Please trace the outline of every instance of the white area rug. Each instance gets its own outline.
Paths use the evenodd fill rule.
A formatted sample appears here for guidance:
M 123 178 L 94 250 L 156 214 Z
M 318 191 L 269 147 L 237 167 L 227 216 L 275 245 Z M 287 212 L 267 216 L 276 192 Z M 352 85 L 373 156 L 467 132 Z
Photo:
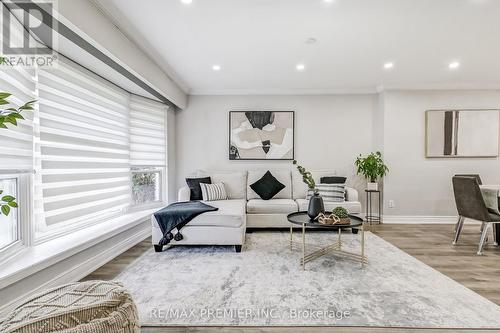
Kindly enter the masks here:
M 248 235 L 242 253 L 235 253 L 231 247 L 175 247 L 162 253 L 155 253 L 152 249 L 133 262 L 118 278 L 130 290 L 139 309 L 142 326 L 183 325 L 209 326 L 215 325 L 268 326 L 308 326 L 323 325 L 434 328 L 500 328 L 500 307 L 414 258 L 371 233 L 366 233 L 366 251 L 369 262 L 363 270 L 359 263 L 330 254 L 307 264 L 305 272 L 299 266 L 300 251 L 290 251 L 289 246 L 289 234 L 285 232 L 256 232 Z M 325 244 L 336 240 L 336 234 L 317 232 L 308 234 L 308 241 Z M 345 234 L 343 238 L 346 248 L 359 251 L 359 235 Z

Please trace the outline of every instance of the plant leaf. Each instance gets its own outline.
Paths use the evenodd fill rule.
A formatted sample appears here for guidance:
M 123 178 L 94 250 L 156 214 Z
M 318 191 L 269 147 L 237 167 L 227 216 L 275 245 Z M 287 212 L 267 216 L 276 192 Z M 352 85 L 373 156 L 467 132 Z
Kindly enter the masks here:
M 0 100 L 0 105 L 5 105 L 10 104 L 8 101 L 1 99 Z
M 24 117 L 19 113 L 13 113 L 8 116 L 10 116 L 17 119 L 24 119 Z
M 3 205 L 2 207 L 1 205 L 1 210 L 4 215 L 7 216 L 9 215 L 11 209 L 10 208 L 8 205 Z
M 2 201 L 9 202 L 11 202 L 15 200 L 15 198 L 13 196 L 7 195 L 2 197 Z
M 0 92 L 0 99 L 5 99 L 11 96 L 13 94 L 5 92 Z
M 10 202 L 7 204 L 11 207 L 16 208 L 18 207 L 18 204 L 15 202 Z
M 16 119 L 9 116 L 8 116 L 6 120 L 6 122 L 8 122 L 16 126 L 17 126 L 17 122 Z
M 0 190 L 0 194 L 4 193 L 3 192 L 3 190 Z

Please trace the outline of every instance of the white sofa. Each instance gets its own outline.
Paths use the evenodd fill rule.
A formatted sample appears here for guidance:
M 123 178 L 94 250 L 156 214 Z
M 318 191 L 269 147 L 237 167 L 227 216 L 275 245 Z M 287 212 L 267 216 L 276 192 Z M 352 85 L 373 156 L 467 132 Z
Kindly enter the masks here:
M 206 203 L 219 209 L 216 211 L 204 213 L 196 217 L 180 230 L 184 238 L 180 241 L 172 241 L 169 245 L 234 245 L 236 252 L 240 252 L 245 240 L 246 226 L 246 194 L 245 190 L 246 178 L 246 172 L 216 173 L 214 172 L 210 174 L 212 182 L 224 182 L 229 199 L 218 201 L 207 201 Z M 153 244 L 158 244 L 163 235 L 153 214 L 151 217 L 152 229 L 152 240 Z M 178 193 L 178 202 L 190 201 L 190 190 L 187 186 L 181 188 Z M 202 171 L 198 171 L 199 176 L 205 175 Z
M 236 251 L 240 251 L 245 239 L 246 228 L 281 228 L 290 226 L 286 217 L 289 213 L 307 210 L 308 203 L 306 199 L 307 187 L 302 181 L 302 177 L 297 171 L 284 169 L 276 170 L 270 169 L 261 169 L 245 171 L 198 171 L 196 176 L 211 176 L 212 183 L 223 182 L 229 199 L 220 201 L 208 201 L 204 203 L 220 208 L 220 210 L 199 215 L 182 229 L 183 241 L 173 241 L 171 245 L 235 245 Z M 261 178 L 268 170 L 286 187 L 270 200 L 262 200 L 249 186 Z M 344 207 L 352 214 L 361 214 L 361 205 L 358 199 L 358 192 L 354 189 L 346 187 L 346 202 L 325 202 L 325 210 L 331 210 L 338 206 Z M 162 235 L 153 215 L 151 219 L 153 236 L 152 238 L 153 244 L 157 244 Z M 178 190 L 178 202 L 190 201 L 190 189 L 186 186 Z M 324 171 L 310 171 L 318 184 L 321 177 L 335 175 L 334 171 L 322 170 Z

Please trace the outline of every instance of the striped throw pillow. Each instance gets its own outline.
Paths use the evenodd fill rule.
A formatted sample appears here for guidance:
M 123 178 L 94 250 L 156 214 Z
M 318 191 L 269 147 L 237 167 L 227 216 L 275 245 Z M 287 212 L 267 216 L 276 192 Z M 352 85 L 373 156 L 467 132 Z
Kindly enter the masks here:
M 318 191 L 320 196 L 322 197 L 324 202 L 345 202 L 345 184 L 316 184 L 316 188 Z M 314 190 L 309 190 L 306 199 L 309 200 L 314 194 Z
M 225 188 L 224 183 L 220 182 L 221 183 L 210 184 L 200 183 L 203 201 L 207 201 L 226 200 L 228 199 Z

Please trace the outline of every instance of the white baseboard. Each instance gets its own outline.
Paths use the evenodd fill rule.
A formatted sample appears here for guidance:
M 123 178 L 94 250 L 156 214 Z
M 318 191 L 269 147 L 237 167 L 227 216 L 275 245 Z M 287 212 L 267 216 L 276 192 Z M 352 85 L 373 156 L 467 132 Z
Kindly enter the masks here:
M 411 216 L 383 215 L 383 223 L 386 224 L 456 224 L 458 217 L 456 216 Z
M 137 233 L 131 235 L 111 245 L 105 250 L 98 253 L 81 262 L 75 262 L 75 265 L 69 266 L 66 270 L 62 271 L 56 276 L 47 282 L 33 287 L 29 292 L 22 295 L 0 307 L 0 318 L 4 317 L 9 312 L 13 310 L 20 303 L 30 297 L 44 290 L 65 284 L 77 281 L 88 275 L 103 265 L 137 244 L 149 236 L 151 236 L 151 231 L 150 224 L 146 223 L 146 228 Z

